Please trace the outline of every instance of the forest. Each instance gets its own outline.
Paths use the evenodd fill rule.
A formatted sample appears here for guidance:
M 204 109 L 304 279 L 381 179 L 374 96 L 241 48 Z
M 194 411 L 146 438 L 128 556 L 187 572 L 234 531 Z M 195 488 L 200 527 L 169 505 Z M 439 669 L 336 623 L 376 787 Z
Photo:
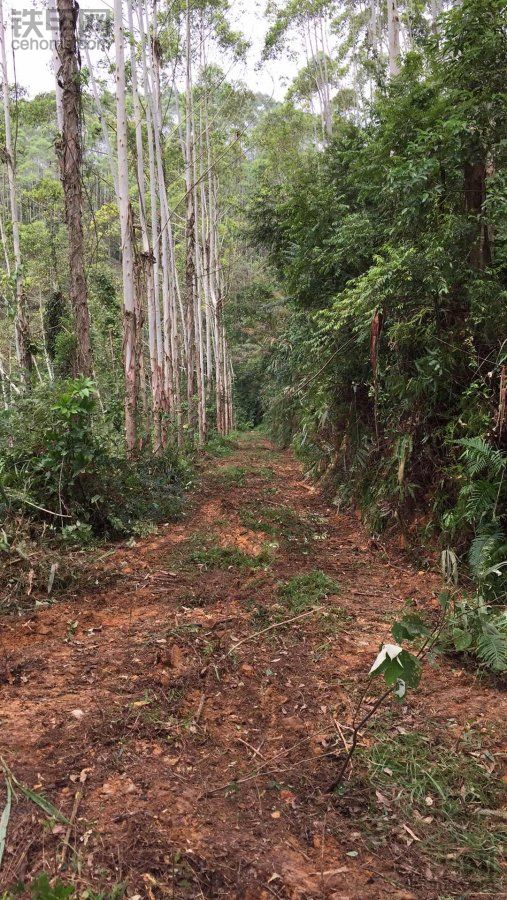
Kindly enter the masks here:
M 507 9 L 505 0 L 274 0 L 251 7 L 235 0 L 52 0 L 25 5 L 0 2 L 0 900 L 160 900 L 167 898 L 442 900 L 505 896 L 507 603 Z

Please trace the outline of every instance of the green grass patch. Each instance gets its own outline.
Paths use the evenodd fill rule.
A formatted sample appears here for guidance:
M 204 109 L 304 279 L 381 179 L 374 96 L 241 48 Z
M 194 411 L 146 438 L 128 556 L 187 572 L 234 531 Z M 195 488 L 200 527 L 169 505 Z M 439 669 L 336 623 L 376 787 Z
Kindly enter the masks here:
M 272 556 L 272 545 L 265 546 L 257 556 L 250 555 L 234 547 L 222 547 L 215 543 L 210 543 L 209 538 L 206 542 L 192 550 L 189 556 L 191 562 L 206 569 L 219 569 L 226 570 L 232 568 L 241 570 L 256 569 L 270 564 Z
M 328 595 L 337 593 L 339 589 L 338 584 L 321 570 L 314 570 L 304 574 L 296 576 L 278 588 L 278 595 L 280 599 L 287 607 L 290 612 L 296 614 L 316 605 Z
M 275 480 L 276 474 L 273 468 L 268 466 L 261 466 L 256 470 L 256 474 L 266 481 L 270 481 Z
M 244 467 L 236 466 L 222 466 L 216 473 L 216 477 L 225 487 L 240 486 L 245 483 L 247 471 Z
M 417 850 L 466 877 L 468 887 L 485 879 L 493 880 L 498 873 L 505 822 L 483 813 L 496 808 L 500 797 L 500 782 L 487 771 L 486 760 L 477 745 L 466 752 L 447 748 L 433 738 L 411 732 L 382 738 L 360 754 L 367 767 L 368 783 L 384 800 L 378 804 L 375 819 L 376 847 L 379 841 L 386 843 L 406 824 L 418 837 Z
M 291 541 L 298 539 L 311 539 L 314 529 L 314 523 L 298 514 L 295 510 L 286 506 L 268 504 L 262 507 L 250 508 L 245 509 L 240 512 L 240 518 L 243 525 L 248 528 Z
M 77 897 L 76 888 L 69 883 L 63 881 L 58 878 L 54 878 L 43 872 L 36 877 L 29 885 L 19 883 L 0 895 L 0 900 L 15 900 L 21 896 L 25 897 L 30 896 L 32 900 L 66 900 Z M 127 889 L 126 885 L 120 883 L 108 888 L 107 892 L 97 892 L 89 888 L 79 894 L 80 900 L 121 900 L 125 895 Z
M 231 455 L 234 451 L 237 440 L 237 435 L 231 434 L 226 436 L 216 435 L 206 443 L 206 453 L 211 456 L 219 458 Z

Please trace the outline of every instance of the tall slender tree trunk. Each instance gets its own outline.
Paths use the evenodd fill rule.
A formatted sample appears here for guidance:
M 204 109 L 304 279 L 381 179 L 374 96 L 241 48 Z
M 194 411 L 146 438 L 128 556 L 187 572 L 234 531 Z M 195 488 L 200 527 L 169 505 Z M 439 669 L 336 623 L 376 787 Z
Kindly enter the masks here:
M 400 24 L 397 0 L 387 0 L 388 47 L 388 66 L 390 76 L 395 76 L 399 74 L 400 68 Z
M 487 168 L 485 163 L 481 161 L 476 161 L 472 163 L 466 162 L 464 169 L 464 186 L 466 211 L 476 219 L 476 233 L 470 251 L 470 262 L 475 269 L 483 269 L 491 263 L 491 245 L 488 226 L 484 218 L 484 207 L 486 200 L 486 190 Z
M 144 315 L 141 298 L 145 292 L 148 317 L 148 331 L 153 419 L 154 427 L 154 442 L 156 453 L 161 449 L 160 411 L 157 405 L 160 395 L 158 384 L 158 370 L 155 343 L 155 324 L 154 269 L 153 271 L 154 257 L 149 237 L 147 218 L 144 164 L 143 123 L 144 115 L 139 97 L 136 54 L 135 50 L 132 0 L 127 0 L 128 24 L 130 35 L 130 53 L 131 83 L 136 143 L 136 174 L 139 202 L 141 234 L 142 240 L 142 253 L 138 258 L 137 264 L 140 272 L 139 290 L 136 299 L 136 317 L 137 349 L 139 356 L 138 370 L 142 388 L 144 391 L 144 366 L 143 349 L 141 340 Z
M 69 286 L 70 299 L 74 317 L 76 338 L 75 367 L 76 374 L 91 375 L 92 369 L 90 335 L 90 322 L 85 271 L 85 254 L 82 215 L 83 200 L 82 195 L 81 169 L 82 157 L 80 130 L 81 98 L 80 69 L 76 32 L 79 7 L 76 0 L 57 0 L 60 35 L 58 51 L 61 66 L 56 76 L 62 90 L 63 128 L 58 144 L 58 151 L 64 195 L 69 248 L 70 281 Z
M 442 0 L 430 0 L 430 6 L 432 22 L 432 29 L 434 33 L 438 32 L 437 20 L 442 11 Z
M 88 48 L 85 42 L 85 56 L 94 100 L 101 127 L 104 143 L 106 150 L 111 177 L 115 192 L 116 198 L 118 198 L 118 175 L 116 165 L 103 108 L 97 84 L 94 73 Z
M 153 90 L 150 96 L 152 107 L 154 142 L 160 212 L 160 233 L 158 243 L 161 259 L 163 327 L 164 395 L 171 417 L 177 426 L 179 443 L 182 439 L 182 431 L 179 377 L 179 349 L 177 323 L 176 298 L 178 291 L 178 275 L 176 269 L 172 223 L 167 196 L 161 139 L 162 131 L 162 121 L 158 43 L 154 31 L 151 43 L 151 65 L 153 73 Z
M 55 0 L 47 0 L 47 4 L 52 41 L 52 59 L 55 77 L 55 87 L 56 109 L 58 134 L 61 134 L 63 130 L 63 99 L 62 88 L 58 78 L 58 72 L 60 68 L 60 58 L 58 53 L 59 37 L 59 18 Z
M 133 457 L 136 447 L 136 419 L 137 407 L 136 334 L 134 251 L 132 232 L 132 218 L 129 197 L 129 183 L 128 170 L 125 63 L 124 45 L 125 40 L 122 16 L 122 0 L 114 0 L 114 28 L 116 71 L 116 106 L 118 177 L 118 201 L 120 218 L 123 288 L 123 341 L 125 388 L 125 435 L 127 456 Z
M 16 306 L 15 325 L 16 353 L 23 381 L 27 382 L 33 365 L 28 315 L 21 264 L 22 264 L 20 244 L 18 204 L 16 182 L 16 165 L 12 141 L 10 110 L 10 104 L 3 9 L 3 0 L 0 0 L 0 55 L 5 128 L 5 139 L 4 158 L 7 166 L 15 268 L 15 284 Z
M 153 396 L 155 452 L 163 445 L 164 437 L 162 422 L 164 391 L 164 349 L 160 309 L 160 287 L 159 242 L 158 238 L 159 228 L 157 193 L 157 182 L 153 125 L 152 97 L 148 74 L 146 43 L 146 35 L 144 27 L 144 13 L 141 5 L 138 11 L 138 16 L 141 38 L 142 83 L 145 99 L 145 107 L 149 173 L 151 245 L 154 254 L 152 274 L 152 293 L 149 299 L 150 305 L 148 317 L 150 363 L 152 372 L 152 390 Z
M 186 79 L 185 100 L 185 151 L 184 155 L 186 195 L 186 260 L 185 273 L 186 295 L 187 365 L 187 387 L 188 423 L 191 436 L 195 433 L 197 423 L 195 399 L 196 395 L 196 327 L 195 316 L 196 302 L 195 298 L 196 288 L 196 212 L 195 208 L 194 173 L 193 123 L 192 114 L 192 72 L 191 49 L 191 19 L 189 1 L 186 5 Z
M 202 321 L 202 303 L 204 268 L 199 225 L 198 187 L 195 142 L 195 137 L 193 143 L 194 150 L 193 159 L 194 164 L 193 171 L 194 214 L 195 240 L 195 274 L 196 278 L 195 301 L 196 357 L 196 368 L 198 399 L 198 420 L 199 440 L 202 444 L 206 438 L 206 404 L 204 371 L 205 363 Z

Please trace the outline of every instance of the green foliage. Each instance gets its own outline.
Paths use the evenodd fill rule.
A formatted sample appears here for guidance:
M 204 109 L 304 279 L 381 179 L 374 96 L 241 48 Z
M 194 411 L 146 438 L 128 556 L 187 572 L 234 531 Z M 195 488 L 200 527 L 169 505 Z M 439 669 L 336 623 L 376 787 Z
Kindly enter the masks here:
M 250 555 L 234 547 L 221 547 L 204 538 L 196 537 L 196 542 L 200 545 L 190 553 L 190 560 L 197 565 L 207 569 L 220 569 L 224 570 L 233 569 L 245 570 L 258 568 L 267 565 L 271 559 L 268 548 L 256 556 Z
M 375 805 L 375 839 L 383 844 L 392 840 L 396 823 L 408 822 L 418 840 L 418 849 L 433 859 L 437 858 L 466 878 L 469 886 L 490 878 L 498 872 L 501 857 L 502 835 L 480 811 L 486 809 L 495 809 L 499 801 L 499 785 L 489 773 L 487 757 L 482 757 L 480 745 L 473 734 L 465 734 L 462 747 L 458 750 L 446 746 L 444 742 L 414 731 L 405 733 L 400 729 L 401 733 L 382 736 L 361 753 L 367 768 L 368 788 L 376 790 L 378 800 Z M 405 840 L 411 834 L 405 831 Z
M 17 885 L 1 895 L 1 900 L 12 900 L 21 895 L 26 896 L 28 890 L 32 900 L 63 900 L 75 896 L 76 891 L 72 885 L 66 884 L 59 878 L 50 880 L 47 874 L 43 872 L 34 878 L 26 888 L 22 883 Z M 108 892 L 97 892 L 89 888 L 80 892 L 80 900 L 121 900 L 125 892 L 125 885 L 117 884 Z
M 505 204 L 507 112 L 503 79 L 507 58 L 504 0 L 466 0 L 443 15 L 437 39 L 422 31 L 417 51 L 408 54 L 400 76 L 379 92 L 364 124 L 336 118 L 332 141 L 325 149 L 296 141 L 291 147 L 292 158 L 274 160 L 268 140 L 257 166 L 249 212 L 253 240 L 267 252 L 285 298 L 284 329 L 268 362 L 263 398 L 274 437 L 285 447 L 291 442 L 309 470 L 335 495 L 338 506 L 357 504 L 372 531 L 401 526 L 407 534 L 411 524 L 423 519 L 426 536 L 440 530 L 443 545 L 453 544 L 458 558 L 467 551 L 470 570 L 487 600 L 503 601 L 507 586 L 507 527 L 506 428 L 497 427 L 500 375 L 506 359 L 504 340 L 507 330 L 507 252 Z M 278 15 L 267 42 L 273 48 L 299 12 L 290 4 Z
M 206 450 L 207 454 L 217 457 L 226 457 L 232 454 L 234 447 L 234 435 L 223 436 L 216 434 L 206 443 Z
M 491 599 L 503 597 L 507 589 L 507 523 L 506 519 L 507 497 L 507 485 L 505 477 L 507 454 L 493 447 L 481 437 L 460 440 L 456 443 L 462 449 L 457 466 L 461 485 L 454 508 L 447 513 L 443 520 L 450 534 L 455 534 L 465 522 L 475 533 L 468 552 L 468 560 L 471 572 L 478 583 L 481 594 Z
M 245 468 L 240 466 L 223 466 L 217 470 L 216 476 L 225 486 L 230 487 L 244 485 L 247 473 Z
M 401 699 L 405 696 L 407 687 L 416 688 L 419 683 L 421 675 L 421 667 L 419 659 L 398 645 L 390 644 L 385 644 L 380 651 L 370 670 L 370 675 L 377 676 L 382 676 L 388 689 L 395 688 L 394 694 Z
M 507 610 L 499 611 L 486 603 L 482 597 L 477 596 L 472 598 L 465 598 L 456 602 L 445 636 L 450 646 L 459 652 L 467 652 L 474 655 L 483 667 L 495 673 L 507 673 Z
M 72 886 L 67 886 L 58 879 L 51 885 L 47 875 L 44 873 L 34 880 L 30 886 L 30 892 L 33 900 L 63 900 L 74 895 L 75 891 Z
M 336 594 L 339 590 L 338 584 L 321 570 L 315 570 L 294 577 L 284 584 L 279 586 L 278 594 L 280 598 L 287 606 L 291 613 L 297 614 L 306 610 L 317 604 L 329 595 Z
M 90 534 L 130 534 L 140 520 L 165 521 L 179 511 L 182 482 L 186 474 L 183 460 L 169 450 L 161 458 L 143 454 L 132 463 L 127 463 L 97 409 L 97 392 L 91 380 L 80 378 L 41 386 L 0 414 L 0 485 L 4 516 L 17 509 L 30 517 L 48 520 L 56 531 L 61 530 L 62 540 L 89 539 Z
M 296 512 L 288 506 L 268 506 L 259 508 L 257 503 L 254 510 L 250 509 L 242 509 L 240 513 L 241 520 L 245 527 L 271 535 L 279 537 L 285 537 L 288 532 L 292 532 L 299 531 L 304 524 Z
M 407 613 L 398 621 L 393 625 L 392 632 L 394 639 L 400 643 L 404 640 L 411 641 L 420 637 L 427 637 L 430 633 L 428 628 L 420 616 L 414 613 Z

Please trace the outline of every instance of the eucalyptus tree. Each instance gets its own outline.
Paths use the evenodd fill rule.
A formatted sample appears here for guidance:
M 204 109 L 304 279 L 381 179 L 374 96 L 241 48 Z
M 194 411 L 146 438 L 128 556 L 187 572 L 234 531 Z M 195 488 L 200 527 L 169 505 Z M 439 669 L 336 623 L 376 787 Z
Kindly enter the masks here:
M 331 138 L 333 126 L 333 114 L 332 93 L 337 84 L 336 45 L 331 29 L 332 18 L 337 8 L 336 0 L 306 0 L 302 3 L 297 0 L 289 0 L 284 7 L 271 7 L 272 24 L 266 35 L 264 50 L 265 59 L 285 51 L 294 56 L 303 56 L 304 62 L 299 74 L 295 91 L 310 102 L 310 109 L 320 117 L 322 138 Z M 294 37 L 299 46 L 299 55 L 292 43 Z M 314 109 L 314 97 L 318 104 Z
M 400 24 L 397 0 L 387 0 L 387 14 L 388 36 L 388 61 L 389 73 L 392 77 L 398 75 L 400 70 Z
M 5 145 L 3 156 L 7 167 L 14 261 L 15 268 L 13 274 L 15 289 L 15 300 L 16 304 L 15 321 L 16 354 L 20 369 L 21 379 L 27 384 L 33 364 L 33 359 L 26 297 L 24 287 L 20 241 L 18 195 L 16 181 L 16 161 L 12 137 L 8 72 L 5 36 L 5 30 L 3 0 L 0 0 L 0 58 L 2 81 L 2 89 L 5 132 Z
M 128 132 L 126 100 L 125 49 L 126 42 L 123 19 L 123 0 L 114 0 L 114 31 L 115 55 L 117 157 L 118 163 L 118 202 L 120 221 L 123 291 L 123 341 L 125 392 L 125 438 L 127 455 L 133 457 L 137 444 L 138 386 L 137 359 L 138 361 L 136 303 L 136 291 L 134 265 L 134 251 L 132 213 L 129 194 L 129 173 L 127 148 Z
M 83 228 L 82 164 L 81 130 L 81 78 L 77 36 L 77 26 L 79 7 L 76 0 L 57 0 L 59 27 L 58 53 L 60 64 L 56 78 L 61 94 L 61 106 L 57 103 L 58 116 L 61 116 L 61 131 L 57 145 L 64 196 L 69 249 L 69 295 L 74 317 L 76 346 L 75 355 L 75 373 L 91 376 L 92 366 L 90 335 L 90 323 L 85 266 L 85 248 Z

